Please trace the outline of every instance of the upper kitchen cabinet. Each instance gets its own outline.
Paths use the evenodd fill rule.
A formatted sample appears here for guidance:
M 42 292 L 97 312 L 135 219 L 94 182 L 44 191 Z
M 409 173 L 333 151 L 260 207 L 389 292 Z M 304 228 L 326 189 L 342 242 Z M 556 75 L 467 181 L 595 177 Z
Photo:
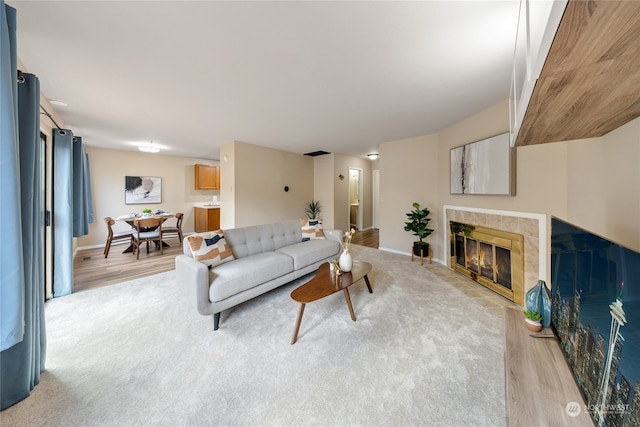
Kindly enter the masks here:
M 219 166 L 214 166 L 202 164 L 195 164 L 195 169 L 194 167 L 195 175 L 194 179 L 195 183 L 195 189 L 200 190 L 220 190 L 220 175 Z
M 526 54 L 518 53 L 522 43 L 517 44 L 514 65 L 514 80 L 512 88 L 511 119 L 512 145 L 521 146 L 560 141 L 599 137 L 640 116 L 640 45 L 637 41 L 640 36 L 640 1 L 571 0 L 567 2 L 552 2 L 542 45 L 537 49 L 532 44 L 524 45 Z M 538 13 L 532 11 L 544 2 L 523 0 L 521 7 L 529 17 L 529 35 L 533 38 L 536 33 L 531 26 L 533 20 L 540 21 L 544 13 L 533 19 Z M 555 33 L 547 55 L 544 51 L 545 40 L 550 33 Z M 564 9 L 556 31 L 552 30 L 559 8 Z M 536 79 L 537 61 L 542 57 L 546 58 Z M 530 58 L 536 51 L 535 60 L 527 59 L 525 72 L 521 71 L 523 58 Z M 561 8 L 557 3 L 566 3 Z

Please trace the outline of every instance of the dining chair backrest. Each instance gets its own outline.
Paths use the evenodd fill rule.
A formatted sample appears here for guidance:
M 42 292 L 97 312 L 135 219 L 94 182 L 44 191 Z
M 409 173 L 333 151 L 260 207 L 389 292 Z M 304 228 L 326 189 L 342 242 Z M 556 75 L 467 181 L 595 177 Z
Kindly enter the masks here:
M 149 251 L 149 241 L 156 241 L 162 254 L 163 253 L 162 236 L 163 238 L 162 229 L 162 223 L 164 222 L 165 218 L 158 216 L 156 217 L 152 217 L 138 218 L 134 220 L 134 225 L 136 229 L 136 233 L 133 240 L 134 250 L 138 259 L 140 254 L 140 246 L 142 242 L 147 242 L 147 254 Z
M 114 240 L 131 240 L 133 236 L 133 231 L 130 229 L 126 231 L 122 231 L 114 232 L 112 227 L 115 223 L 114 219 L 110 217 L 105 217 L 104 220 L 108 229 L 108 233 L 107 240 L 105 244 L 104 252 L 105 258 L 107 258 L 110 250 L 111 245 Z
M 175 215 L 177 219 L 176 226 L 176 228 L 181 229 L 183 219 L 184 215 L 183 213 L 179 212 Z
M 175 214 L 176 219 L 177 219 L 174 226 L 163 226 L 163 235 L 169 236 L 170 235 L 177 235 L 181 244 L 183 240 L 182 225 L 184 214 L 180 212 Z
M 151 228 L 154 228 L 161 233 L 162 228 L 162 224 L 164 221 L 164 217 L 151 217 L 147 218 L 139 218 L 134 220 L 134 224 L 136 229 L 139 234 L 146 231 Z
M 113 236 L 113 231 L 112 227 L 115 223 L 115 221 L 110 217 L 105 217 L 104 220 L 107 226 L 109 236 Z

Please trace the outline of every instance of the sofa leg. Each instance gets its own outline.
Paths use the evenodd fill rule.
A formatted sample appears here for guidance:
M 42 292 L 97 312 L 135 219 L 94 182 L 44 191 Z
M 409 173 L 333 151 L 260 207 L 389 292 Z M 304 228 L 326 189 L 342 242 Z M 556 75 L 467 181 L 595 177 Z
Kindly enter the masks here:
M 213 317 L 214 327 L 214 331 L 217 330 L 218 330 L 219 326 L 220 316 L 220 312 L 216 313 L 214 313 Z

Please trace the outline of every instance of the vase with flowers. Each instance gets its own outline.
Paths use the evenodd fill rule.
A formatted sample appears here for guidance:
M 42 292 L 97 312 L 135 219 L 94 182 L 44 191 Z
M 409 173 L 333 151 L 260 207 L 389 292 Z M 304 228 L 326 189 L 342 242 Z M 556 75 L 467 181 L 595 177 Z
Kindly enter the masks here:
M 349 231 L 345 232 L 343 240 L 343 251 L 340 256 L 338 263 L 341 271 L 346 272 L 350 272 L 352 267 L 353 261 L 350 251 L 349 253 L 352 238 L 355 233 L 355 229 L 353 228 Z

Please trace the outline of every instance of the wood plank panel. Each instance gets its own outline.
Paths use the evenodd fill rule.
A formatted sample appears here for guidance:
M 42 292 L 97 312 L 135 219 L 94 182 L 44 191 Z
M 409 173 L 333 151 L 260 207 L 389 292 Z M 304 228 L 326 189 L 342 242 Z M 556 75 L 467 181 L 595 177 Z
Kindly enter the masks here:
M 588 412 L 585 411 L 585 403 L 555 338 L 533 338 L 524 324 L 522 308 L 511 307 L 505 309 L 505 365 L 506 399 L 508 422 L 509 426 L 590 426 L 594 425 Z M 577 402 L 580 407 L 580 413 L 571 417 L 565 408 L 571 402 Z M 541 333 L 550 333 L 550 330 L 544 329 Z
M 637 41 L 640 37 L 640 1 L 604 1 L 598 0 L 580 1 L 570 0 L 568 4 L 524 118 L 516 145 L 520 146 L 595 137 L 601 136 L 640 116 L 640 45 Z

